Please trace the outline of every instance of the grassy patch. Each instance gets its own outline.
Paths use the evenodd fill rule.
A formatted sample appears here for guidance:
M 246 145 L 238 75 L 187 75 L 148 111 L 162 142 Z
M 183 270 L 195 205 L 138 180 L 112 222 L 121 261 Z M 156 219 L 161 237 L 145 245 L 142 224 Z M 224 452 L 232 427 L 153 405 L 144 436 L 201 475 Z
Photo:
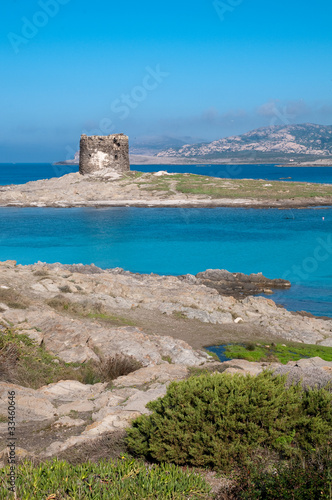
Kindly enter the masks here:
M 206 350 L 206 353 L 212 357 L 215 361 L 220 361 L 220 360 L 217 354 L 208 350 Z
M 124 174 L 122 179 L 120 180 L 123 180 L 123 178 L 138 179 L 144 175 L 144 172 L 134 171 L 129 171 Z
M 49 278 L 50 276 L 49 272 L 45 270 L 38 270 L 33 273 L 33 275 L 38 277 Z
M 186 320 L 188 319 L 186 315 L 183 312 L 179 311 L 174 311 L 172 314 L 173 317 L 180 320 Z
M 97 319 L 115 325 L 122 326 L 126 325 L 127 326 L 135 326 L 136 324 L 130 320 L 127 319 L 122 317 L 108 314 L 100 313 L 89 313 L 85 316 L 92 319 Z
M 99 303 L 91 304 L 88 302 L 74 302 L 60 294 L 47 301 L 47 304 L 59 312 L 67 312 L 77 316 L 82 317 L 99 320 L 115 326 L 136 326 L 132 321 L 122 317 L 108 314 L 103 305 Z
M 8 307 L 16 309 L 25 309 L 29 306 L 29 302 L 28 299 L 21 294 L 15 290 L 11 288 L 6 289 L 2 288 L 0 288 L 0 302 L 1 302 L 7 305 Z
M 45 500 L 46 498 L 58 500 L 68 498 L 75 500 L 104 500 L 108 499 L 117 500 L 141 500 L 164 499 L 182 500 L 189 499 L 194 500 L 210 498 L 209 494 L 210 488 L 199 475 L 182 470 L 178 467 L 166 464 L 158 465 L 148 465 L 143 462 L 125 457 L 121 459 L 112 461 L 102 461 L 97 464 L 85 463 L 75 466 L 63 461 L 56 460 L 35 466 L 30 462 L 25 462 L 17 468 L 17 477 L 16 481 L 17 497 L 23 500 Z M 0 471 L 0 498 L 11 498 L 8 494 L 9 465 Z
M 186 194 L 199 195 L 214 198 L 248 198 L 272 200 L 279 200 L 297 198 L 328 197 L 332 197 L 332 187 L 329 185 L 299 182 L 272 181 L 244 179 L 226 179 L 210 177 L 193 174 L 176 174 L 157 177 L 155 175 L 146 173 L 139 176 L 133 176 L 133 179 L 137 181 L 137 186 L 143 190 L 165 192 L 167 195 L 175 192 Z
M 302 198 L 318 197 L 323 196 L 332 196 L 332 187 L 327 185 L 292 182 L 285 182 L 258 180 L 229 180 L 213 178 L 206 179 L 206 177 L 190 174 L 179 180 L 176 187 L 177 191 L 188 194 L 192 194 L 205 195 L 214 198 L 238 198 L 279 199 Z
M 115 355 L 114 357 L 102 359 L 99 362 L 91 360 L 83 364 L 75 363 L 66 363 L 47 352 L 44 348 L 39 346 L 27 336 L 8 331 L 0 336 L 0 380 L 38 389 L 44 385 L 57 382 L 61 380 L 76 380 L 86 384 L 94 384 L 100 382 L 110 382 L 119 376 L 126 375 L 140 368 L 141 364 L 131 356 Z
M 254 361 L 258 362 L 267 361 L 276 361 L 286 365 L 290 361 L 295 361 L 304 358 L 319 357 L 327 361 L 332 361 L 332 348 L 323 346 L 296 344 L 287 346 L 280 344 L 276 344 L 259 345 L 251 343 L 245 345 L 241 344 L 233 344 L 226 347 L 224 354 L 231 359 L 245 359 L 249 361 Z

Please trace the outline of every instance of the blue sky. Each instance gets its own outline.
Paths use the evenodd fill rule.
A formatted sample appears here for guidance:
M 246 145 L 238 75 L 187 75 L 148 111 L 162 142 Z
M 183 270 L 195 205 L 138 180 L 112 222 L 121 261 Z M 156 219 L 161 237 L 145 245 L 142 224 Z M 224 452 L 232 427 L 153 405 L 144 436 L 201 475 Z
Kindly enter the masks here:
M 160 136 L 184 138 L 189 141 L 210 140 L 241 133 L 260 126 L 309 122 L 332 125 L 332 38 L 331 33 L 332 5 L 331 1 L 303 2 L 248 0 L 202 0 L 157 2 L 128 0 L 120 3 L 108 0 L 9 0 L 0 5 L 1 109 L 0 134 L 0 162 L 57 161 L 74 155 L 81 134 L 124 132 L 129 135 L 131 144 L 141 140 L 148 141 Z

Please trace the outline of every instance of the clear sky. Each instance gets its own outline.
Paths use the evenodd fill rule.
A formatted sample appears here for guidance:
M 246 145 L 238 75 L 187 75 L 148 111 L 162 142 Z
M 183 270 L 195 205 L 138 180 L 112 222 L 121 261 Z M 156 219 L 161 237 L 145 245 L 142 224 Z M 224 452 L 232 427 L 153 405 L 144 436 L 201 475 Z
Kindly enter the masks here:
M 142 138 L 165 136 L 202 140 L 211 140 L 248 131 L 257 127 L 273 124 L 309 122 L 332 125 L 332 36 L 331 32 L 332 4 L 330 0 L 307 1 L 227 0 L 200 0 L 159 2 L 155 0 L 115 2 L 111 0 L 7 0 L 0 5 L 1 109 L 0 136 L 0 162 L 55 161 L 71 157 L 78 146 L 80 133 L 103 134 L 123 132 L 129 135 L 131 143 Z

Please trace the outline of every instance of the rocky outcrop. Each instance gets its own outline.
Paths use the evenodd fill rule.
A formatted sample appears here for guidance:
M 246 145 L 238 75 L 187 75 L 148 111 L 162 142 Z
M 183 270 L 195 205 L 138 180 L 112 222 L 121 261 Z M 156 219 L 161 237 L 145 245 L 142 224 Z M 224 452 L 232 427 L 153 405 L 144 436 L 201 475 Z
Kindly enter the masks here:
M 225 270 L 211 269 L 204 272 L 199 273 L 196 275 L 197 283 L 216 289 L 220 295 L 232 296 L 236 298 L 243 298 L 250 295 L 254 295 L 262 293 L 273 293 L 271 289 L 287 289 L 292 285 L 289 281 L 281 279 L 269 279 L 263 276 L 262 273 L 246 275 L 242 273 L 231 273 Z M 179 278 L 187 279 L 185 276 Z
M 167 386 L 172 380 L 180 380 L 188 377 L 188 368 L 184 365 L 166 364 L 147 367 L 115 380 L 111 389 L 107 384 L 84 385 L 79 382 L 67 380 L 45 386 L 37 390 L 27 388 L 4 382 L 0 382 L 0 414 L 3 421 L 7 413 L 8 401 L 8 391 L 16 391 L 16 404 L 19 409 L 16 420 L 17 426 L 17 439 L 20 444 L 24 444 L 24 456 L 33 456 L 48 457 L 59 454 L 69 448 L 75 446 L 95 440 L 102 436 L 117 432 L 128 427 L 133 419 L 148 412 L 145 404 L 166 394 Z M 0 449 L 5 446 L 8 431 L 6 423 L 0 423 Z
M 158 364 L 163 357 L 170 357 L 173 363 L 199 364 L 201 357 L 194 352 L 189 356 L 188 344 L 183 345 L 176 335 L 180 327 L 179 317 L 206 324 L 244 327 L 258 331 L 268 340 L 275 336 L 287 340 L 327 346 L 332 346 L 332 320 L 296 315 L 277 305 L 270 299 L 250 296 L 238 299 L 232 296 L 221 295 L 217 290 L 201 283 L 201 278 L 189 275 L 184 277 L 134 274 L 120 269 L 104 270 L 91 266 L 64 266 L 60 264 L 49 265 L 40 263 L 29 266 L 23 266 L 11 262 L 0 264 L 0 277 L 3 288 L 0 294 L 0 317 L 7 324 L 12 324 L 41 342 L 64 359 L 81 361 L 95 357 L 94 348 L 101 346 L 109 356 L 115 352 L 135 355 L 145 365 Z M 148 313 L 153 315 L 156 327 L 149 335 L 135 326 L 121 324 L 121 317 L 141 318 L 140 323 L 144 323 L 144 318 Z M 169 329 L 166 337 L 159 335 L 157 317 L 169 318 Z M 120 325 L 115 326 L 111 321 L 114 315 L 120 318 Z M 109 322 L 98 322 L 99 315 L 110 318 Z M 201 348 L 206 344 L 203 337 L 200 342 Z M 11 308 L 14 294 L 16 306 Z M 22 301 L 22 309 L 17 303 L 18 299 Z M 236 288 L 240 281 L 235 280 Z M 258 275 L 258 284 L 262 278 Z M 210 270 L 207 275 L 211 277 Z

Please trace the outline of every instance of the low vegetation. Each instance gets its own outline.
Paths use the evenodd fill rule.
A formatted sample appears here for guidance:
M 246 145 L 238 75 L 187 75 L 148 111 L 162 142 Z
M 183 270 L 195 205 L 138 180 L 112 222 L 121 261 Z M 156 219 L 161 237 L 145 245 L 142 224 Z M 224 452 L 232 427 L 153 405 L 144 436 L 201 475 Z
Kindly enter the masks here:
M 11 308 L 18 309 L 25 309 L 29 306 L 29 302 L 28 299 L 21 294 L 15 290 L 11 288 L 0 288 L 0 303 L 2 303 Z M 1 309 L 1 305 L 0 308 Z
M 272 200 L 280 200 L 296 198 L 332 197 L 332 185 L 301 182 L 288 182 L 245 179 L 224 179 L 186 173 L 160 176 L 158 177 L 152 174 L 146 174 L 135 177 L 138 186 L 149 191 L 161 191 L 167 193 L 179 193 L 199 195 L 215 198 L 248 198 Z
M 324 196 L 332 196 L 332 190 L 331 186 L 316 184 L 293 182 L 285 182 L 258 180 L 229 180 L 212 178 L 212 180 L 202 176 L 189 175 L 182 178 L 178 183 L 176 188 L 178 192 L 197 194 L 210 196 L 213 198 L 246 198 L 269 199 L 279 200 L 293 198 L 306 198 Z
M 44 385 L 57 382 L 64 379 L 71 380 L 76 380 L 86 384 L 94 384 L 100 382 L 110 382 L 120 376 L 128 374 L 138 369 L 142 366 L 134 357 L 118 354 L 112 357 L 102 358 L 98 361 L 89 361 L 83 364 L 73 363 L 66 363 L 47 352 L 43 346 L 37 346 L 35 342 L 26 335 L 18 334 L 10 330 L 8 330 L 0 335 L 0 380 L 20 385 L 26 387 L 37 389 Z
M 320 448 L 288 461 L 271 464 L 267 464 L 262 461 L 254 460 L 249 466 L 237 471 L 235 482 L 234 480 L 232 491 L 224 498 L 242 500 L 317 500 L 321 499 L 328 500 L 332 500 L 332 458 L 331 443 L 329 442 Z
M 249 343 L 247 344 L 231 344 L 226 346 L 224 352 L 225 356 L 231 359 L 245 359 L 249 361 L 261 362 L 266 361 L 274 361 L 286 364 L 290 361 L 296 361 L 302 358 L 320 357 L 326 361 L 332 361 L 332 348 L 323 346 L 296 344 L 291 345 L 279 344 L 274 344 L 274 343 L 265 345 L 261 344 Z
M 174 382 L 169 386 L 165 397 L 149 403 L 147 407 L 152 411 L 151 415 L 144 415 L 135 420 L 128 431 L 127 442 L 130 451 L 137 455 L 161 462 L 170 462 L 180 465 L 188 465 L 228 470 L 235 466 L 246 464 L 248 458 L 255 450 L 264 449 L 272 450 L 283 457 L 292 457 L 326 443 L 331 438 L 332 420 L 332 394 L 324 389 L 305 390 L 299 385 L 285 386 L 286 376 L 278 376 L 266 371 L 254 377 L 248 376 L 224 374 L 203 375 L 180 382 Z
M 110 325 L 119 326 L 136 326 L 132 321 L 122 317 L 109 314 L 104 308 L 101 303 L 92 304 L 88 301 L 78 302 L 73 302 L 68 298 L 62 294 L 58 294 L 53 298 L 47 301 L 47 304 L 59 312 L 66 312 L 79 317 L 83 317 L 92 319 L 96 319 L 100 321 L 105 322 Z M 67 291 L 62 290 L 64 294 Z
M 56 460 L 35 466 L 30 462 L 25 462 L 20 465 L 17 470 L 16 489 L 17 497 L 21 500 L 62 500 L 66 499 L 75 500 L 130 500 L 134 498 L 138 500 L 162 499 L 181 500 L 202 500 L 210 498 L 209 493 L 210 489 L 206 482 L 197 474 L 184 471 L 172 464 L 150 465 L 125 456 L 115 461 L 104 461 L 97 464 L 85 463 L 74 466 L 66 462 Z M 8 489 L 8 483 L 9 467 L 0 470 L 0 498 L 11 498 Z

